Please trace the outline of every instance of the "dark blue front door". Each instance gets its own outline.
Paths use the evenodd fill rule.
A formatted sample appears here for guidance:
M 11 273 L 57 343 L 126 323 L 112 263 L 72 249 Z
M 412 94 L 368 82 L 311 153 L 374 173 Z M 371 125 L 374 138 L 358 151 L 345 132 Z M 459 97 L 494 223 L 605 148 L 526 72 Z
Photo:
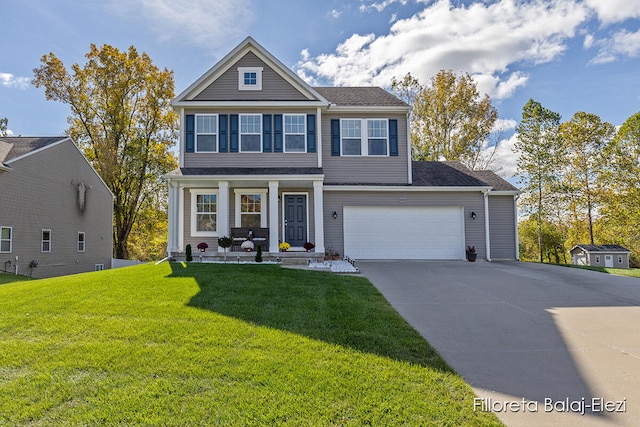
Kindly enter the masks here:
M 306 243 L 307 235 L 307 204 L 306 195 L 285 195 L 285 240 L 293 247 L 302 247 Z

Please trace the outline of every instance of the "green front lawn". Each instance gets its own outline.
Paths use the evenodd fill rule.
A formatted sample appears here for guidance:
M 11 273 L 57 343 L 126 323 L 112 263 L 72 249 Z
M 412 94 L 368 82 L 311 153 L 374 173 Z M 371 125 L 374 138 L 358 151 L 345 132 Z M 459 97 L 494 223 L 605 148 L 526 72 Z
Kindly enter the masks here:
M 290 270 L 268 265 L 172 264 L 165 263 L 56 278 L 6 284 L 0 287 L 0 425 L 292 425 L 317 426 L 360 425 L 391 426 L 448 425 L 501 425 L 494 415 L 473 411 L 473 390 L 447 366 L 438 354 L 401 318 L 366 279 L 312 271 Z
M 640 278 L 640 269 L 636 268 L 624 269 L 618 268 L 614 268 L 591 266 L 586 266 L 570 264 L 557 264 L 560 265 L 575 268 L 587 269 L 588 270 L 598 271 L 604 273 L 624 276 Z

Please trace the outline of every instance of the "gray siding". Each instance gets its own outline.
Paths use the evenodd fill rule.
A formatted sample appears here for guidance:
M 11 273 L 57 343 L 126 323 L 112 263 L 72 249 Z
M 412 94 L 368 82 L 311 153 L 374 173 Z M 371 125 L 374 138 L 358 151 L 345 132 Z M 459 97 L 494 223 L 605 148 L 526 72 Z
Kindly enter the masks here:
M 508 196 L 489 196 L 489 225 L 490 233 L 491 259 L 515 259 L 516 255 L 515 238 L 515 225 L 514 196 L 506 195 Z
M 325 113 L 322 118 L 322 143 L 323 169 L 325 173 L 325 184 L 341 184 L 345 183 L 360 184 L 364 183 L 375 184 L 407 184 L 408 180 L 407 135 L 406 116 L 401 114 L 359 113 L 339 114 L 341 115 Z M 399 155 L 386 157 L 366 156 L 352 157 L 331 155 L 331 119 L 339 119 L 342 118 L 385 118 L 398 120 L 398 143 Z
M 249 52 L 224 73 L 213 83 L 199 94 L 194 99 L 198 101 L 240 101 L 244 100 L 297 101 L 303 101 L 310 100 L 257 57 L 254 53 Z M 262 91 L 238 91 L 238 67 L 263 67 L 262 78 Z
M 464 207 L 465 239 L 467 245 L 475 245 L 479 258 L 486 258 L 486 252 L 484 226 L 484 203 L 482 193 L 462 192 L 451 193 L 437 192 L 419 192 L 335 191 L 324 191 L 324 200 L 325 247 L 339 251 L 342 256 L 344 254 L 343 227 L 343 206 L 397 206 L 440 207 Z M 477 215 L 475 220 L 471 219 L 470 214 L 474 210 Z M 338 214 L 335 220 L 332 215 L 335 210 Z M 379 245 L 384 246 L 383 237 Z M 385 232 L 381 231 L 381 235 Z
M 191 168 L 230 167 L 258 167 L 262 168 L 275 167 L 318 167 L 318 153 L 232 153 L 226 152 L 224 153 L 184 153 L 184 167 Z M 262 111 L 258 105 L 255 110 L 248 111 L 230 110 L 221 110 L 185 109 L 185 114 L 239 114 L 243 113 L 266 114 L 316 114 L 316 109 L 284 110 L 276 110 Z M 184 130 L 181 134 L 181 138 L 184 138 Z M 316 141 L 317 146 L 320 141 Z M 185 128 L 184 123 L 182 128 Z
M 112 252 L 113 199 L 111 194 L 71 141 L 64 142 L 10 163 L 13 171 L 0 174 L 0 188 L 2 192 L 2 201 L 0 205 L 0 225 L 13 227 L 13 248 L 10 254 L 0 253 L 0 268 L 5 269 L 6 261 L 11 260 L 13 265 L 18 264 L 19 274 L 47 277 L 64 275 L 95 270 L 95 264 L 104 264 L 105 268 L 110 268 Z M 51 229 L 51 252 L 41 252 L 42 229 Z M 77 185 L 84 182 L 86 189 L 86 202 L 84 212 L 79 210 Z M 78 232 L 85 232 L 85 252 L 77 252 Z M 32 260 L 37 260 L 39 265 L 31 271 L 29 265 Z

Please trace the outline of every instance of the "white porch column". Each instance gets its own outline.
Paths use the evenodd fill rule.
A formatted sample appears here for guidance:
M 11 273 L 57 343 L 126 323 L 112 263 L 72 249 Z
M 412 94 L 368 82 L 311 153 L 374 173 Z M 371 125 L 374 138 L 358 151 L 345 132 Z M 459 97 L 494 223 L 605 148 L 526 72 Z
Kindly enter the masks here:
M 268 205 L 269 213 L 269 252 L 273 252 L 275 253 L 279 252 L 279 222 L 278 195 L 279 181 L 269 181 L 268 186 L 269 187 L 268 194 L 269 201 Z
M 177 204 L 176 201 L 177 197 L 176 184 L 170 180 L 168 180 L 168 225 L 167 256 L 171 256 L 171 253 L 176 250 L 177 242 L 177 223 L 176 219 L 177 215 L 176 208 Z
M 490 240 L 489 214 L 489 210 L 488 201 L 489 192 L 488 190 L 484 192 L 484 209 L 485 225 L 486 257 L 487 261 L 491 261 Z
M 177 190 L 178 194 L 177 203 L 177 238 L 178 251 L 184 251 L 184 228 L 185 224 L 184 219 L 184 186 L 182 183 L 178 183 Z
M 324 242 L 324 220 L 323 214 L 324 210 L 323 195 L 323 181 L 313 181 L 314 193 L 314 210 L 315 232 L 315 253 L 325 253 Z
M 230 213 L 229 204 L 229 183 L 226 181 L 219 181 L 218 186 L 217 218 L 217 229 L 219 237 L 230 235 L 230 224 L 229 217 Z M 218 252 L 225 252 L 224 248 L 218 246 Z

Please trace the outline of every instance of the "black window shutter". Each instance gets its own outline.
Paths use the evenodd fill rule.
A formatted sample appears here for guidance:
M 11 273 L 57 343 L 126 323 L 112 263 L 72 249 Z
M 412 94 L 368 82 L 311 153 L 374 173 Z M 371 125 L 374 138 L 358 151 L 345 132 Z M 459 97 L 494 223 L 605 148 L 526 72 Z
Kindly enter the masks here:
M 228 128 L 227 129 L 228 121 L 228 115 L 219 115 L 219 152 L 228 152 L 227 138 Z
M 239 139 L 239 127 L 238 129 L 239 124 L 238 122 L 239 118 L 237 114 L 232 114 L 234 115 L 230 115 L 230 137 L 229 152 L 238 152 L 239 150 L 238 137 Z
M 283 152 L 283 116 L 279 114 L 274 116 L 274 152 Z
M 389 152 L 389 156 L 398 156 L 398 124 L 396 119 L 389 119 L 389 145 L 390 143 Z
M 195 139 L 195 119 L 194 115 L 190 114 L 185 116 L 186 125 L 185 142 L 185 152 L 190 153 L 194 153 Z
M 340 156 L 340 123 L 339 119 L 331 119 L 331 156 Z
M 312 153 L 316 153 L 316 115 L 310 113 L 307 117 L 307 152 Z
M 263 152 L 272 152 L 272 116 L 269 114 L 263 114 Z

